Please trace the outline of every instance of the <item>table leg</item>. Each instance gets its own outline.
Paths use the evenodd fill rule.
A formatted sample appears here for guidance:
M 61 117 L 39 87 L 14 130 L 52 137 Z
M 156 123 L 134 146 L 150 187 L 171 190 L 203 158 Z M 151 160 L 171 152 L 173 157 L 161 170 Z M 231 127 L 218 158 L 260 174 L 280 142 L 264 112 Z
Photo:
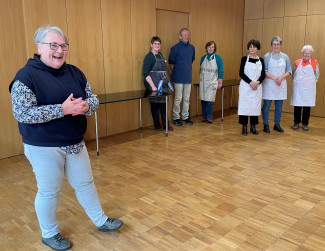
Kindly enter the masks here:
M 140 108 L 139 106 L 140 112 L 140 130 L 142 130 L 142 101 L 140 98 L 139 100 Z
M 96 136 L 96 144 L 97 152 L 97 156 L 99 156 L 99 151 L 98 136 L 98 131 L 97 116 L 97 112 L 95 112 L 95 122 Z
M 233 97 L 233 86 L 231 86 L 231 104 L 230 108 L 232 109 Z
M 166 126 L 166 137 L 168 137 L 168 96 L 166 96 L 166 116 L 165 120 Z
M 196 86 L 196 117 L 198 117 L 198 94 L 199 88 L 200 87 Z
M 221 121 L 223 121 L 223 117 L 224 103 L 224 88 L 222 88 L 222 116 Z

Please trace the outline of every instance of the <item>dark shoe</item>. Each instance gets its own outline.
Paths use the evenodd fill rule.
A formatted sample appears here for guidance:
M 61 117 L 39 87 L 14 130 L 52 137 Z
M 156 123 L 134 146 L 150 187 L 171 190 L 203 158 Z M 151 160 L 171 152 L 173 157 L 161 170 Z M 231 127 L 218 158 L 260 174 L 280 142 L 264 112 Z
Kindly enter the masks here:
M 278 131 L 279 132 L 284 132 L 284 131 L 280 126 L 280 124 L 275 124 L 274 126 L 274 130 Z
M 294 130 L 298 130 L 299 128 L 299 124 L 295 123 L 294 123 L 292 127 Z
M 208 122 L 207 121 L 207 119 L 203 118 L 202 121 L 204 123 Z
M 262 130 L 266 133 L 270 133 L 269 125 L 268 124 L 264 124 L 264 129 Z
M 163 128 L 160 124 L 159 126 L 155 126 L 155 130 L 162 131 L 163 129 Z
M 256 130 L 255 125 L 251 125 L 250 132 L 255 135 L 258 135 L 258 131 Z
M 122 226 L 123 222 L 124 221 L 118 220 L 120 219 L 108 218 L 106 222 L 100 227 L 98 227 L 98 230 L 102 232 L 113 231 L 117 230 Z
M 71 248 L 71 243 L 67 240 L 59 233 L 49 238 L 42 238 L 42 243 L 55 250 L 64 251 L 62 250 L 67 250 Z
M 207 120 L 208 125 L 209 124 L 212 124 L 212 120 Z
M 183 124 L 181 120 L 180 119 L 176 119 L 175 121 L 174 119 L 174 124 L 177 126 L 182 126 Z
M 174 131 L 174 128 L 173 127 L 169 125 L 168 127 L 168 131 Z M 166 128 L 167 127 L 164 127 L 164 131 Z
M 184 123 L 190 125 L 194 124 L 193 123 L 188 117 L 186 120 L 183 120 Z
M 243 136 L 247 136 L 247 125 L 243 125 L 242 128 L 242 134 Z
M 308 125 L 304 125 L 303 123 L 302 128 L 303 130 L 308 131 L 309 130 Z

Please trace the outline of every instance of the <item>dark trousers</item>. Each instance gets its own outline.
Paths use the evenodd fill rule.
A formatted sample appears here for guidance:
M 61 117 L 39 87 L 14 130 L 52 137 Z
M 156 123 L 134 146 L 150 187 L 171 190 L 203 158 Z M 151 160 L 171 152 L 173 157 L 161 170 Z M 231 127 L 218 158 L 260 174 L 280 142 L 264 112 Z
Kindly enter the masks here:
M 239 115 L 239 124 L 246 125 L 248 124 L 248 117 L 250 117 L 250 123 L 251 125 L 255 125 L 258 124 L 258 116 L 251 116 Z
M 294 106 L 294 123 L 299 124 L 301 121 L 303 125 L 308 125 L 309 123 L 310 113 L 311 107 L 306 107 Z M 302 121 L 301 118 L 301 110 L 302 112 Z
M 159 119 L 159 111 L 161 114 L 163 127 L 165 127 L 166 123 L 166 103 L 158 103 L 150 102 L 151 106 L 151 111 L 155 127 L 157 126 L 161 126 Z

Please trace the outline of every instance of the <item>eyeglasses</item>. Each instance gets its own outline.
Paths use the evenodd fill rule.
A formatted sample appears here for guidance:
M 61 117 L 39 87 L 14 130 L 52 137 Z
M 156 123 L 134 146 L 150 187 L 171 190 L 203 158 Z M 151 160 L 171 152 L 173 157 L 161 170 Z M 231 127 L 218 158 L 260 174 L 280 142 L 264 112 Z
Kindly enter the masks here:
M 155 42 L 152 44 L 157 45 L 161 45 L 161 43 L 159 42 Z
M 272 46 L 280 46 L 282 44 L 274 44 L 273 42 Z
M 54 43 L 41 43 L 44 44 L 49 44 L 51 50 L 58 50 L 59 47 L 61 47 L 62 51 L 67 51 L 69 48 L 69 44 L 67 43 L 60 44 Z

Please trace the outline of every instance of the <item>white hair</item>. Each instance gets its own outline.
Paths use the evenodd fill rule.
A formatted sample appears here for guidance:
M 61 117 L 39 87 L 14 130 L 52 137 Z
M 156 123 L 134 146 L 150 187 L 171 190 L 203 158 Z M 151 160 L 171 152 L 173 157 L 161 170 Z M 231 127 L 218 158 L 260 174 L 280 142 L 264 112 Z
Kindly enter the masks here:
M 304 45 L 301 51 L 303 54 L 306 49 L 310 50 L 311 53 L 315 52 L 314 51 L 313 47 L 310 45 Z
M 61 36 L 65 41 L 65 43 L 69 43 L 68 42 L 67 38 L 60 28 L 53 26 L 46 25 L 48 26 L 44 26 L 37 29 L 34 35 L 34 40 L 37 45 L 37 43 L 41 43 L 43 42 L 46 35 L 50 32 L 55 32 Z

